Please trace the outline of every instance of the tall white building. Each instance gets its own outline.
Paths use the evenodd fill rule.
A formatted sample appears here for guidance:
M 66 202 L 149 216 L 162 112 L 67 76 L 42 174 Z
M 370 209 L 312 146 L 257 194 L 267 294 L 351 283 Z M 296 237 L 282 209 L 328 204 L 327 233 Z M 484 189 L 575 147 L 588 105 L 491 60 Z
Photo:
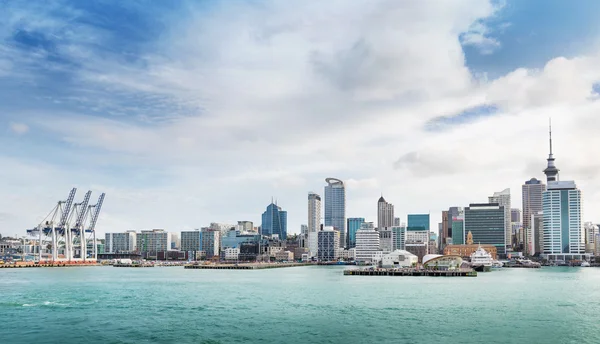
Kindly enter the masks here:
M 173 249 L 174 238 L 173 233 L 166 232 L 162 229 L 154 229 L 150 230 L 142 230 L 140 233 L 136 234 L 136 244 L 138 251 L 143 252 L 159 252 L 171 250 Z
M 505 226 L 504 224 L 505 234 L 505 244 L 507 248 L 512 248 L 512 234 L 511 211 L 511 200 L 510 189 L 508 188 L 500 192 L 495 192 L 492 196 L 488 197 L 489 203 L 496 203 L 500 206 L 504 207 L 504 218 Z
M 547 255 L 549 260 L 562 260 L 581 259 L 581 255 L 585 253 L 585 234 L 582 222 L 581 191 L 576 186 L 575 182 L 571 181 L 556 181 L 548 183 L 548 188 L 543 194 L 544 254 Z
M 344 248 L 346 241 L 346 200 L 345 187 L 343 181 L 335 178 L 327 178 L 326 180 L 327 184 L 324 189 L 325 204 L 324 205 L 324 226 L 331 226 L 340 233 L 340 246 Z
M 394 206 L 390 203 L 386 202 L 382 195 L 378 201 L 378 228 L 381 229 L 389 228 L 394 226 Z
M 316 257 L 318 253 L 318 233 L 320 229 L 321 225 L 321 197 L 317 194 L 309 191 L 308 198 L 308 231 L 307 235 L 308 243 L 309 255 L 312 257 Z
M 406 230 L 406 226 L 395 226 L 390 229 L 393 233 L 393 246 L 392 251 L 399 250 L 404 250 L 405 248 L 406 236 L 407 231 Z
M 372 227 L 372 223 L 366 223 L 361 229 L 356 232 L 356 243 L 355 260 L 358 262 L 365 262 L 369 263 L 373 261 L 374 257 L 378 254 L 381 253 L 380 248 L 380 236 L 378 232 Z

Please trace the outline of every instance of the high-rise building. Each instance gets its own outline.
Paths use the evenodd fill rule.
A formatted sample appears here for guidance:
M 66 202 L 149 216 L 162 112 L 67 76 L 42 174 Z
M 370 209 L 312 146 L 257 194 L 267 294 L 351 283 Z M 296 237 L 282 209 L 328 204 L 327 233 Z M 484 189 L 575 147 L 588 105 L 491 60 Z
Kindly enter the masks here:
M 591 222 L 587 222 L 584 224 L 585 234 L 585 252 L 588 253 L 594 253 L 595 247 L 595 242 L 596 236 L 600 233 L 598 225 L 594 224 Z
M 392 226 L 396 227 L 400 227 L 401 226 L 401 222 L 400 217 L 395 217 L 394 220 L 394 225 Z
M 466 241 L 465 235 L 464 224 L 464 218 L 462 217 L 457 217 L 453 219 L 452 224 L 452 244 L 455 245 L 464 245 Z
M 241 232 L 253 232 L 254 230 L 254 226 L 252 221 L 238 221 L 238 230 Z
M 539 212 L 531 214 L 530 224 L 531 228 L 531 241 L 528 250 L 529 255 L 538 255 L 543 253 L 544 242 L 543 227 L 543 212 L 539 210 Z
M 340 246 L 339 242 L 340 238 L 340 233 L 331 226 L 324 226 L 323 230 L 318 232 L 318 261 L 336 261 L 339 257 Z
M 440 231 L 441 236 L 442 236 L 440 241 L 442 244 L 442 249 L 447 243 L 448 245 L 448 239 L 452 237 L 451 227 L 451 223 L 449 219 L 449 211 L 442 211 L 442 221 Z
M 277 235 L 279 239 L 284 240 L 287 238 L 287 212 L 282 210 L 278 205 L 272 202 L 267 208 L 265 212 L 262 214 L 261 235 L 270 236 Z
M 542 194 L 546 189 L 546 185 L 539 180 L 535 178 L 531 178 L 530 180 L 525 182 L 522 186 L 522 208 L 523 206 L 522 216 L 523 228 L 532 228 L 531 223 L 531 218 L 532 214 L 536 214 L 542 211 Z
M 162 229 L 154 229 L 152 230 L 142 230 L 140 233 L 136 234 L 136 246 L 139 252 L 162 252 L 172 250 L 173 237 L 172 233 L 167 232 Z
M 511 200 L 510 189 L 508 188 L 500 192 L 495 192 L 492 196 L 488 197 L 488 203 L 496 203 L 503 208 L 504 212 L 504 223 L 505 235 L 504 233 L 505 240 L 505 244 L 507 248 L 512 248 L 512 235 L 511 212 Z
M 393 227 L 388 227 L 385 229 L 381 229 L 381 227 L 378 231 L 380 236 L 380 250 L 385 254 L 389 253 L 393 251 L 394 243 L 393 231 L 390 229 Z
M 341 247 L 344 247 L 346 242 L 346 200 L 345 187 L 343 181 L 335 178 L 327 178 L 326 181 L 328 185 L 325 186 L 324 194 L 325 199 L 324 210 L 324 226 L 332 226 L 336 230 L 340 232 L 340 243 Z
M 408 220 L 407 231 L 425 231 L 430 232 L 430 214 L 408 214 L 407 218 Z
M 308 248 L 308 225 L 302 224 L 301 227 L 299 238 L 299 247 L 304 248 Z
M 348 248 L 354 248 L 356 245 L 356 233 L 361 227 L 365 220 L 364 218 L 348 218 L 347 221 L 348 242 L 347 245 Z
M 201 251 L 202 239 L 202 234 L 201 230 L 197 229 L 193 231 L 181 231 L 181 251 Z
M 124 233 L 105 233 L 105 251 L 108 253 L 117 253 L 132 252 L 136 251 L 136 232 L 132 230 Z
M 395 226 L 391 228 L 391 229 L 393 233 L 393 251 L 398 250 L 404 250 L 405 248 L 406 236 L 406 227 L 404 226 Z
M 311 257 L 317 257 L 318 245 L 318 232 L 321 226 L 321 197 L 317 194 L 309 191 L 308 198 L 308 234 L 307 236 L 309 253 Z
M 382 195 L 378 201 L 378 228 L 383 229 L 388 228 L 394 226 L 394 206 L 390 203 L 386 202 Z
M 376 255 L 382 251 L 379 250 L 380 246 L 380 237 L 378 232 L 374 228 L 373 223 L 364 223 L 361 229 L 356 232 L 356 237 L 355 260 L 358 262 L 372 262 Z
M 582 209 L 581 192 L 573 181 L 550 181 L 547 186 L 547 190 L 543 192 L 543 217 L 544 227 L 543 231 L 544 239 L 544 254 L 548 256 L 548 260 L 557 260 L 568 261 L 572 259 L 581 259 L 581 255 L 585 253 L 585 235 L 582 223 Z
M 468 233 L 472 233 L 473 242 L 476 244 L 485 244 L 495 246 L 499 255 L 506 255 L 506 241 L 505 237 L 506 233 L 505 228 L 506 213 L 503 206 L 496 203 L 487 203 L 485 204 L 470 204 L 470 206 L 465 208 L 464 215 L 464 232 Z
M 219 257 L 220 253 L 220 247 L 221 231 L 216 229 L 208 228 L 202 228 L 201 232 L 202 246 L 201 244 L 202 251 L 204 251 L 208 260 L 214 257 Z
M 521 223 L 521 210 L 517 208 L 511 208 L 511 223 Z

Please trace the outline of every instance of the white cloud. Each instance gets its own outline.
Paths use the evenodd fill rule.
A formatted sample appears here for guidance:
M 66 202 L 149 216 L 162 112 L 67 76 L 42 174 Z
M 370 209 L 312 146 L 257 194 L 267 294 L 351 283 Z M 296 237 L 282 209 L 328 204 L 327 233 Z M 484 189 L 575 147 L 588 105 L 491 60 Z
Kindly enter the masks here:
M 419 2 L 333 1 L 329 2 L 272 2 L 260 7 L 226 2 L 210 15 L 190 8 L 190 19 L 173 25 L 154 53 L 141 56 L 142 64 L 125 64 L 121 59 L 97 58 L 84 49 L 81 53 L 91 58 L 73 77 L 91 92 L 108 89 L 106 95 L 139 95 L 164 110 L 164 121 L 136 122 L 118 115 L 109 119 L 54 108 L 42 114 L 23 113 L 28 123 L 68 147 L 69 158 L 79 162 L 77 168 L 65 169 L 60 163 L 46 162 L 40 174 L 36 162 L 5 161 L 1 185 L 6 194 L 19 194 L 18 198 L 0 198 L 0 208 L 18 216 L 0 220 L 0 231 L 34 225 L 36 220 L 74 185 L 108 193 L 99 227 L 101 231 L 164 227 L 173 231 L 200 227 L 215 221 L 258 220 L 273 195 L 288 213 L 290 233 L 306 222 L 306 192 L 322 192 L 326 177 L 342 178 L 348 187 L 348 216 L 375 220 L 377 200 L 382 192 L 402 217 L 411 212 L 430 212 L 437 221 L 443 208 L 486 200 L 492 193 L 511 186 L 514 206 L 519 204 L 520 184 L 534 175 L 541 179 L 545 162 L 547 117 L 552 116 L 555 126 L 555 153 L 564 178 L 575 178 L 584 190 L 600 188 L 600 180 L 588 169 L 600 126 L 595 117 L 600 104 L 590 98 L 592 83 L 600 80 L 595 56 L 553 59 L 541 70 L 520 69 L 492 81 L 474 79 L 466 66 L 459 37 L 481 47 L 497 47 L 480 21 L 498 10 L 486 2 Z M 481 104 L 498 104 L 499 114 L 437 132 L 425 131 L 425 124 L 435 117 L 452 115 Z M 82 97 L 77 102 L 153 118 L 132 104 L 129 108 Z M 600 204 L 600 193 L 585 193 L 590 207 Z M 201 109 L 186 116 L 174 116 L 172 108 Z M 36 190 L 12 187 L 36 179 Z
M 14 133 L 17 134 L 21 135 L 27 133 L 29 130 L 29 126 L 23 123 L 17 123 L 11 122 L 9 125 L 10 130 Z

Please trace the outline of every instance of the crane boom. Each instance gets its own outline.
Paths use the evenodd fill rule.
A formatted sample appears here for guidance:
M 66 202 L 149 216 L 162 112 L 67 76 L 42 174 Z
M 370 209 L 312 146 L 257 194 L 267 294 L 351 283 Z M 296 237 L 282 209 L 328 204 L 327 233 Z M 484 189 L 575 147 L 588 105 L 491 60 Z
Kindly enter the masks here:
M 78 188 L 73 188 L 70 193 L 69 196 L 65 202 L 64 208 L 61 216 L 60 221 L 57 227 L 60 228 L 64 228 L 67 222 L 72 205 L 77 189 Z
M 92 232 L 96 229 L 95 228 L 98 218 L 103 202 L 106 193 L 102 193 L 100 196 L 96 205 L 90 206 L 95 208 L 94 212 L 91 219 L 89 228 L 85 231 L 88 232 Z
M 79 230 L 82 228 L 83 222 L 91 195 L 93 191 L 88 191 L 85 195 L 84 199 L 79 205 L 79 210 L 74 227 L 74 229 Z

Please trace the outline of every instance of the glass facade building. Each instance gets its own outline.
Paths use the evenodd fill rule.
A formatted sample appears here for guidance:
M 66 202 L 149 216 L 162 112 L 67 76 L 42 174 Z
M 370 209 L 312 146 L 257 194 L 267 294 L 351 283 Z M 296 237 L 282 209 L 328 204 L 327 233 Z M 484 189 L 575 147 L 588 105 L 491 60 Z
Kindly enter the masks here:
M 472 233 L 474 244 L 483 244 L 496 246 L 498 255 L 506 255 L 505 226 L 505 208 L 496 203 L 484 203 L 482 204 L 472 204 L 464 210 L 464 232 L 468 233 Z
M 576 187 L 575 182 L 564 181 L 559 182 L 549 182 L 548 186 L 548 190 L 543 192 L 543 254 L 580 254 L 585 253 L 585 236 L 581 218 L 581 192 Z
M 410 231 L 422 231 L 424 230 L 429 231 L 430 229 L 430 215 L 428 214 L 409 214 L 408 217 L 408 221 L 407 230 Z
M 340 244 L 343 248 L 346 242 L 346 200 L 345 187 L 343 181 L 335 178 L 327 178 L 326 181 L 328 185 L 325 186 L 324 193 L 324 226 L 329 226 L 334 227 L 334 229 L 340 232 Z
M 465 243 L 465 239 L 464 220 L 460 219 L 454 219 L 452 222 L 452 244 L 457 245 L 464 245 Z
M 280 239 L 285 240 L 287 237 L 287 212 L 282 210 L 280 207 L 273 203 L 271 203 L 267 208 L 265 212 L 262 214 L 261 235 L 271 236 L 272 235 L 278 235 Z
M 356 233 L 361 227 L 365 220 L 364 218 L 348 218 L 347 220 L 348 238 L 347 246 L 348 248 L 352 248 L 356 247 Z

